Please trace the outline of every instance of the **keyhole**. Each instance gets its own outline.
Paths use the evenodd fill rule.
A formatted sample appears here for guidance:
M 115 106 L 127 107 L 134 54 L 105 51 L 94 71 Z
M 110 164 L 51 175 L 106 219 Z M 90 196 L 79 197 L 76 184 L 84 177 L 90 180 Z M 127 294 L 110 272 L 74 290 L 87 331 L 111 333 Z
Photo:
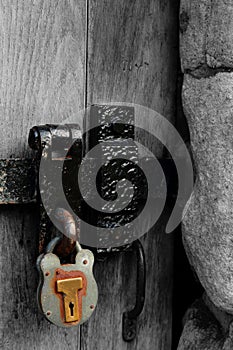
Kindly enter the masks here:
M 74 316 L 74 304 L 75 303 L 71 302 L 69 304 L 70 311 L 70 315 L 73 316 Z

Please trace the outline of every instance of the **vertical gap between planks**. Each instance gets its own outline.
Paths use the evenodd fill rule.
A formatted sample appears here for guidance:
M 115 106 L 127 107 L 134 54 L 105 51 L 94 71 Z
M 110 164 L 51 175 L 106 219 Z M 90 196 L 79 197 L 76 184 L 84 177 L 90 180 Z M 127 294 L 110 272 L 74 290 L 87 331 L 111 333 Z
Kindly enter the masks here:
M 84 90 L 84 108 L 87 108 L 88 82 L 88 54 L 89 36 L 89 0 L 86 0 L 86 5 L 85 20 L 86 24 L 85 29 L 85 74 L 84 85 L 85 83 Z
M 85 34 L 85 53 L 84 62 L 85 60 L 84 67 L 85 71 L 84 76 L 85 74 L 84 81 L 84 109 L 88 108 L 87 107 L 87 103 L 88 85 L 88 46 L 89 42 L 88 38 L 89 34 L 89 0 L 86 0 L 85 17 L 85 31 L 84 36 Z M 82 350 L 82 334 L 83 328 L 82 324 L 79 328 L 79 349 Z M 86 114 L 87 113 L 84 113 L 84 117 Z

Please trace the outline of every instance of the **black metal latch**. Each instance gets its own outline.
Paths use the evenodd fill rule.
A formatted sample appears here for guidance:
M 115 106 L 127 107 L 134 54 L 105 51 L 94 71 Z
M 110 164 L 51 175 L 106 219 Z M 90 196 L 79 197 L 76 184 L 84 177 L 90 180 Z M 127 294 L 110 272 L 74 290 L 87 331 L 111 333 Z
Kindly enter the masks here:
M 136 131 L 134 125 L 134 111 L 133 107 L 105 105 L 92 106 L 85 119 L 82 133 L 78 124 L 50 125 L 35 126 L 31 129 L 29 137 L 29 144 L 32 149 L 37 151 L 35 159 L 16 159 L 0 160 L 0 177 L 1 183 L 0 204 L 34 203 L 39 202 L 41 208 L 39 253 L 43 252 L 53 238 L 65 230 L 66 234 L 54 250 L 65 263 L 75 255 L 75 241 L 78 239 L 84 248 L 90 248 L 94 253 L 97 259 L 103 261 L 112 253 L 134 251 L 137 261 L 136 302 L 134 309 L 123 314 L 123 337 L 125 341 L 131 341 L 135 338 L 137 330 L 137 319 L 142 311 L 145 299 L 146 279 L 146 268 L 143 247 L 139 240 L 140 235 L 132 229 L 131 223 L 141 212 L 146 202 L 148 191 L 148 184 L 139 166 L 140 161 L 134 141 Z M 177 190 L 177 174 L 172 159 L 162 157 L 159 161 L 165 175 L 168 197 L 175 198 Z M 114 204 L 119 193 L 124 200 L 130 197 L 130 189 L 125 188 L 119 181 L 126 179 L 133 185 L 134 193 L 131 201 L 119 211 L 114 211 Z M 103 199 L 103 203 L 98 207 L 92 207 L 88 202 L 94 203 L 97 195 Z M 143 164 L 150 173 L 150 158 L 145 157 Z M 153 188 L 151 205 L 152 211 L 156 210 L 157 197 L 153 202 Z M 124 227 L 120 234 L 113 233 L 116 227 Z M 159 183 L 154 197 L 160 193 Z M 82 180 L 82 191 L 79 185 L 80 175 Z M 93 183 L 97 191 L 94 194 Z M 101 211 L 107 205 L 107 211 Z
M 134 136 L 133 117 L 133 108 L 129 107 L 103 106 L 93 106 L 85 122 L 89 129 L 82 134 L 77 124 L 36 126 L 31 129 L 29 137 L 29 146 L 37 152 L 38 180 L 39 186 L 38 193 L 41 200 L 40 251 L 41 253 L 54 236 L 54 222 L 52 218 L 57 218 L 57 209 L 62 211 L 62 215 L 69 215 L 71 207 L 75 215 L 71 220 L 75 220 L 77 230 L 76 234 L 82 245 L 91 248 L 98 260 L 104 260 L 110 253 L 134 251 L 136 256 L 137 262 L 136 303 L 134 309 L 123 314 L 123 337 L 125 341 L 131 341 L 136 337 L 137 319 L 143 309 L 145 297 L 146 273 L 145 258 L 142 243 L 135 237 L 130 236 L 132 232 L 125 230 L 124 237 L 111 236 L 111 228 L 129 223 L 137 216 L 144 204 L 147 190 L 147 185 L 141 171 L 137 169 L 137 149 L 133 142 Z M 134 184 L 134 197 L 132 203 L 119 213 L 103 213 L 97 208 L 92 208 L 86 203 L 87 199 L 92 199 L 93 194 L 90 190 L 90 182 L 92 178 L 92 173 L 95 173 L 97 192 L 107 201 L 113 201 L 116 197 L 116 188 L 118 180 L 126 177 Z M 72 235 L 65 239 L 58 249 L 59 255 L 66 259 L 74 250 L 74 239 Z M 88 152 L 93 150 L 96 146 L 100 146 L 98 150 L 87 159 L 83 172 L 85 194 L 81 193 L 78 183 L 78 174 L 83 160 Z M 118 154 L 118 158 L 106 163 L 103 156 L 110 152 Z M 131 155 L 126 159 L 119 157 L 124 151 L 124 146 Z M 112 145 L 110 151 L 106 144 L 106 140 L 112 140 L 116 140 Z M 99 228 L 109 228 L 110 235 L 103 234 Z M 130 140 L 126 146 L 121 143 L 121 138 Z M 131 121 L 128 125 L 124 122 L 126 118 Z M 99 169 L 100 162 L 104 162 Z M 118 244 L 118 240 L 125 243 Z

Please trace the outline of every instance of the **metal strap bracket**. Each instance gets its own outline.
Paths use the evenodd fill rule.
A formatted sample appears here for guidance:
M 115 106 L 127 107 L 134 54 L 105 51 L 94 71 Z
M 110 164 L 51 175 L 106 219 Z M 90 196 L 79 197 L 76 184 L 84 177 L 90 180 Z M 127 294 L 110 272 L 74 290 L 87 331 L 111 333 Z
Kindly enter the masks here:
M 37 187 L 36 183 L 37 179 L 37 167 L 35 159 L 25 158 L 11 158 L 9 159 L 0 159 L 0 204 L 22 204 L 35 203 L 37 195 Z

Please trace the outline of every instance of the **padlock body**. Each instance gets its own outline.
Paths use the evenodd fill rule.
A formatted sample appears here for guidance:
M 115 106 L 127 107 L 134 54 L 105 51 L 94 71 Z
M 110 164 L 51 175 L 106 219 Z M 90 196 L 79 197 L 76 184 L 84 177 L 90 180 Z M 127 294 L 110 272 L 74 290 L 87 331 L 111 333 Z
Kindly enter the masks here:
M 59 259 L 54 253 L 49 253 L 39 256 L 37 264 L 40 275 L 40 282 L 38 288 L 38 302 L 41 310 L 44 315 L 49 321 L 58 326 L 65 327 L 69 327 L 79 325 L 85 322 L 92 314 L 96 306 L 98 297 L 98 291 L 96 282 L 93 275 L 93 269 L 94 257 L 91 251 L 84 249 L 77 253 L 75 264 L 61 264 Z

